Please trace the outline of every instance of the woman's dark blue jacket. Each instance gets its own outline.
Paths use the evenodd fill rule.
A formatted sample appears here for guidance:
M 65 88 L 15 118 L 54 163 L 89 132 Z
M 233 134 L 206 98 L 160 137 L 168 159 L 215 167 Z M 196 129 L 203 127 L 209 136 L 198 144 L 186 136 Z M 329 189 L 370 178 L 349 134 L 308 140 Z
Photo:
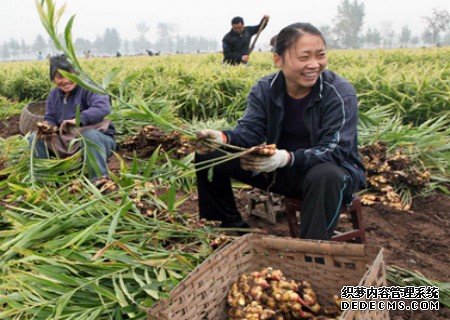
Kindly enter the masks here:
M 365 187 L 364 167 L 358 155 L 357 137 L 358 103 L 355 90 L 349 82 L 331 71 L 325 69 L 313 87 L 310 103 L 304 110 L 304 123 L 309 132 L 312 147 L 308 149 L 300 149 L 292 152 L 291 166 L 295 166 L 305 171 L 320 163 L 334 163 L 347 171 L 352 178 L 353 192 Z M 223 132 L 227 135 L 230 144 L 245 147 L 255 146 L 263 143 L 276 144 L 280 136 L 284 114 L 286 88 L 284 74 L 280 71 L 262 78 L 252 89 L 247 100 L 247 108 L 242 118 L 238 120 L 237 126 L 232 130 Z
M 77 85 L 70 93 L 67 98 L 65 93 L 60 88 L 54 88 L 50 93 L 46 103 L 46 109 L 44 119 L 50 123 L 58 126 L 65 120 L 74 119 L 76 115 L 76 108 L 80 107 L 80 118 L 81 126 L 91 125 L 103 121 L 106 116 L 110 114 L 111 110 L 110 98 L 106 95 L 97 94 L 89 91 Z M 104 133 L 111 136 L 114 136 L 115 131 L 114 127 L 111 123 L 108 130 Z

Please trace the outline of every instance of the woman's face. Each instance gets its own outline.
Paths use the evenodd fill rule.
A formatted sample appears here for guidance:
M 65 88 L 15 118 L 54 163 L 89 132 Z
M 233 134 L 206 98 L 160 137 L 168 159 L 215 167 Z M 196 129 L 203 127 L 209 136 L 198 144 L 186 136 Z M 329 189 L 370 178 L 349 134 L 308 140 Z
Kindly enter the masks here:
M 55 76 L 54 81 L 55 85 L 61 90 L 66 93 L 68 93 L 72 91 L 76 86 L 76 84 L 64 77 L 58 73 Z
M 289 48 L 285 52 L 282 57 L 276 54 L 275 53 L 274 58 L 275 65 L 281 69 L 286 79 L 288 91 L 292 91 L 303 96 L 309 93 L 319 77 L 321 73 L 326 67 L 328 62 L 327 63 L 326 47 L 321 37 L 316 35 L 304 34 Z

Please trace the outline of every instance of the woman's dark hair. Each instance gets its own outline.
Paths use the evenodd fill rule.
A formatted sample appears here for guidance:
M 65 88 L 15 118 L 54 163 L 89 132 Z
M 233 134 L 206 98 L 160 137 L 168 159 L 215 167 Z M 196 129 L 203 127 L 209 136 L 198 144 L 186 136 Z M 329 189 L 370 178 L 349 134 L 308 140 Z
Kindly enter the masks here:
M 286 50 L 290 48 L 292 44 L 293 44 L 300 38 L 305 34 L 309 34 L 319 36 L 323 41 L 326 46 L 326 42 L 320 30 L 315 27 L 309 23 L 294 23 L 284 28 L 280 31 L 276 37 L 276 40 L 274 48 L 274 52 L 281 56 L 286 52 Z
M 68 72 L 75 73 L 75 70 L 68 60 L 65 54 L 61 54 L 59 55 L 51 56 L 50 59 L 50 79 L 52 82 L 58 73 L 58 70 L 63 70 Z
M 270 39 L 270 45 L 272 48 L 271 47 L 271 52 L 275 52 L 276 43 L 277 39 L 277 36 L 276 35 L 274 36 Z

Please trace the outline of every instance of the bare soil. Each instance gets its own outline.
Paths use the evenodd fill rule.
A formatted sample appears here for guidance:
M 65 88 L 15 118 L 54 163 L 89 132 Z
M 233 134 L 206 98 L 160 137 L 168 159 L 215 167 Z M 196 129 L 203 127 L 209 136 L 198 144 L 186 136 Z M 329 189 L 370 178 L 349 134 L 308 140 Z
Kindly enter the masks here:
M 0 120 L 0 137 L 2 138 L 6 138 L 10 136 L 20 134 L 19 127 L 19 123 L 20 115 L 14 115 L 4 120 Z

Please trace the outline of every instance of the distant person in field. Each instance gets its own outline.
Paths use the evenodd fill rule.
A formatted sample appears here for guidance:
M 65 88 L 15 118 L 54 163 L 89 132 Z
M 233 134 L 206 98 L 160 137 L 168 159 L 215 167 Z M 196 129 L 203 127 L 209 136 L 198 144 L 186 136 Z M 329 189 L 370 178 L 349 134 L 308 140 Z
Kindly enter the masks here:
M 263 22 L 269 22 L 269 16 L 265 15 L 262 19 L 259 25 L 253 26 L 244 26 L 244 22 L 243 18 L 238 16 L 233 18 L 231 22 L 232 28 L 224 37 L 222 41 L 223 51 L 223 62 L 229 64 L 233 65 L 237 65 L 242 63 L 246 64 L 249 60 L 249 50 L 251 38 L 256 34 L 257 34 L 260 27 Z M 268 23 L 265 23 L 265 27 Z
M 84 56 L 87 60 L 88 59 L 92 58 L 92 54 L 90 50 L 88 50 L 84 52 Z
M 264 144 L 275 144 L 271 156 L 253 154 L 215 166 L 211 176 L 206 169 L 197 171 L 198 196 L 200 218 L 222 221 L 221 227 L 249 227 L 237 209 L 231 184 L 232 178 L 258 188 L 286 196 L 302 199 L 300 238 L 329 240 L 338 222 L 341 206 L 351 203 L 353 193 L 366 186 L 364 168 L 358 154 L 357 138 L 358 104 L 355 90 L 349 82 L 334 72 L 326 69 L 328 63 L 325 40 L 319 30 L 309 23 L 296 23 L 283 28 L 276 37 L 273 59 L 279 71 L 261 78 L 252 88 L 247 99 L 247 109 L 233 130 L 219 131 L 206 128 L 198 133 L 196 163 L 222 156 L 223 152 L 217 150 L 213 142 L 224 143 L 247 148 Z M 207 138 L 210 145 L 202 143 Z
M 43 56 L 41 51 L 39 51 L 37 57 L 38 60 L 43 60 Z
M 64 55 L 57 55 L 50 58 L 50 79 L 56 87 L 51 91 L 47 100 L 44 120 L 45 124 L 52 127 L 56 126 L 58 130 L 56 136 L 51 137 L 51 140 L 37 140 L 34 152 L 37 158 L 47 158 L 51 155 L 56 155 L 62 158 L 72 155 L 86 144 L 88 157 L 87 166 L 89 178 L 94 181 L 108 176 L 107 164 L 106 160 L 116 148 L 116 143 L 114 138 L 115 130 L 110 120 L 104 119 L 110 112 L 111 108 L 109 96 L 93 93 L 79 86 L 63 76 L 60 70 L 75 74 L 75 70 Z M 80 127 L 76 127 L 76 115 L 78 106 L 80 113 Z M 81 136 L 84 142 L 71 144 L 72 140 Z M 30 137 L 30 144 L 37 136 L 35 131 Z

